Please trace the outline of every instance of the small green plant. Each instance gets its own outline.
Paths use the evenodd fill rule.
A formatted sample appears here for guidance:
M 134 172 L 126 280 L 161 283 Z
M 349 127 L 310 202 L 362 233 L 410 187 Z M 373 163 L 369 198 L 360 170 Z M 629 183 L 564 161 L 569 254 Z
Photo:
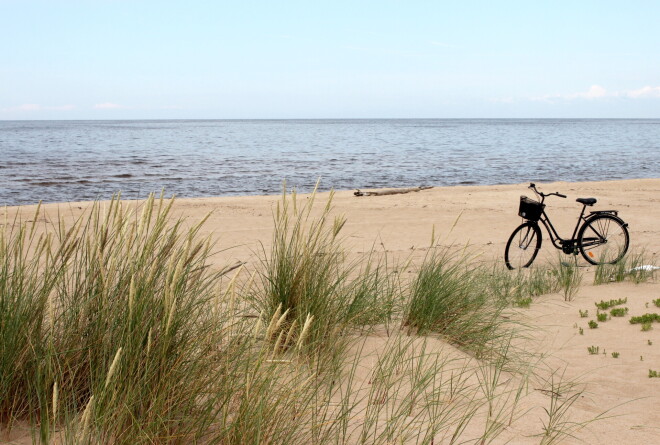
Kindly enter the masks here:
M 580 335 L 584 335 L 584 331 L 582 327 L 579 328 L 579 333 Z
M 660 307 L 660 298 L 652 300 L 653 304 L 658 307 Z
M 627 303 L 627 296 L 626 298 L 620 299 L 612 299 L 608 301 L 603 301 L 602 299 L 599 303 L 595 303 L 595 305 L 598 309 L 602 310 L 606 310 L 612 307 L 620 305 Z
M 649 339 L 648 341 L 647 339 L 647 344 L 650 346 L 654 343 Z
M 587 310 L 581 311 L 583 310 L 579 310 L 580 317 L 583 318 L 587 318 L 589 314 L 589 311 Z
M 619 352 L 612 352 L 611 354 L 613 358 L 619 358 L 619 354 L 620 356 Z
M 587 348 L 590 355 L 595 355 L 599 354 L 599 347 L 597 346 L 591 346 Z
M 515 306 L 522 308 L 529 308 L 532 302 L 532 298 L 528 296 L 528 297 L 521 298 L 517 299 L 514 303 Z
M 652 324 L 651 322 L 645 322 L 641 324 L 641 329 L 644 333 L 653 329 Z
M 621 317 L 625 316 L 628 312 L 628 308 L 626 307 L 622 308 L 615 308 L 611 309 L 610 314 L 613 317 Z
M 604 322 L 608 320 L 608 314 L 604 312 L 601 312 L 597 313 L 597 320 L 600 322 Z
M 660 378 L 660 371 L 656 371 L 656 370 L 649 369 L 649 378 Z
M 548 389 L 546 390 L 549 395 L 549 407 L 542 407 L 546 414 L 545 418 L 541 419 L 542 423 L 542 431 L 539 435 L 541 438 L 540 445 L 551 445 L 565 443 L 564 439 L 575 438 L 577 432 L 594 422 L 606 419 L 605 412 L 583 422 L 577 422 L 571 415 L 572 410 L 571 407 L 583 397 L 584 391 L 583 387 L 575 382 L 567 381 L 563 381 L 564 374 L 558 375 L 554 372 L 548 382 Z M 480 441 L 479 444 L 490 443 L 492 442 Z
M 594 329 L 598 328 L 598 323 L 596 321 L 592 320 L 591 319 L 588 323 L 588 325 L 590 329 Z
M 631 317 L 630 322 L 632 324 L 640 324 L 647 323 L 660 322 L 660 314 L 656 313 L 648 313 L 641 316 L 635 316 Z

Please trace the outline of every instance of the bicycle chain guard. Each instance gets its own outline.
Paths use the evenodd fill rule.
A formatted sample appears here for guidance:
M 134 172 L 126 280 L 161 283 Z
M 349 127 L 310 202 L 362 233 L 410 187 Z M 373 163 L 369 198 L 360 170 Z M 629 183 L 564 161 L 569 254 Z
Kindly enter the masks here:
M 565 254 L 570 255 L 578 255 L 579 251 L 578 250 L 577 244 L 578 243 L 573 240 L 568 240 L 562 243 L 562 250 Z

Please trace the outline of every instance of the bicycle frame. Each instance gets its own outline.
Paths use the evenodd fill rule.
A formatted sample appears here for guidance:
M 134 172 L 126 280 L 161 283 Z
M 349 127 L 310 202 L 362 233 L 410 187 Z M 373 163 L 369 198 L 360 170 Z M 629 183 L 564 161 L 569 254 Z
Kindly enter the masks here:
M 554 247 L 563 251 L 568 254 L 578 254 L 575 248 L 576 236 L 581 225 L 589 218 L 584 216 L 585 210 L 587 206 L 583 204 L 583 207 L 579 216 L 571 238 L 567 239 L 563 239 L 552 224 L 544 208 L 539 220 L 543 223 L 550 236 L 551 241 Z M 546 196 L 541 196 L 541 203 L 543 204 Z

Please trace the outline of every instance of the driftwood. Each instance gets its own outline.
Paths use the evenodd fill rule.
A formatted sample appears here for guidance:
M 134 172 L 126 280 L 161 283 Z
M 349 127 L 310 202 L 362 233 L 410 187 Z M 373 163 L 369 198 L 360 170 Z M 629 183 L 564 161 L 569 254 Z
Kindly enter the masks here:
M 396 189 L 381 191 L 370 191 L 362 192 L 358 189 L 353 195 L 358 197 L 365 196 L 381 196 L 388 195 L 403 194 L 413 192 L 420 192 L 418 191 L 434 188 L 430 186 L 421 186 L 419 187 L 408 188 L 400 189 Z

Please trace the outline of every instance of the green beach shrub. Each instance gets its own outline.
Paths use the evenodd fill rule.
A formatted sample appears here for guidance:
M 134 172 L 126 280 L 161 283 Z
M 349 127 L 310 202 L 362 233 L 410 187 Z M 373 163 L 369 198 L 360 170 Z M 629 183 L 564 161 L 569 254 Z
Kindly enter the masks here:
M 634 316 L 630 318 L 629 322 L 632 324 L 640 324 L 647 323 L 660 322 L 660 314 L 656 313 L 649 313 L 639 316 Z
M 612 317 L 621 317 L 625 316 L 628 312 L 628 308 L 626 307 L 622 308 L 615 308 L 611 309 L 610 313 Z
M 620 305 L 627 303 L 627 298 L 622 298 L 624 299 L 612 299 L 608 301 L 603 301 L 602 299 L 599 303 L 595 303 L 595 305 L 598 309 L 602 310 L 606 310 L 612 307 Z

